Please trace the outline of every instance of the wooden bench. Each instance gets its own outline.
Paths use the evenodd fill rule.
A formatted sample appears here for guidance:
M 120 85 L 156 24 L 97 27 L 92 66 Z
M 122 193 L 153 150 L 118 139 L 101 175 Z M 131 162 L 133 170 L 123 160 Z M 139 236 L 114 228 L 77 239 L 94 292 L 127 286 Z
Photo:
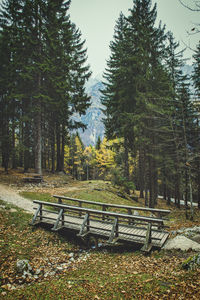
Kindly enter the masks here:
M 153 246 L 160 248 L 162 247 L 169 235 L 169 233 L 163 230 L 164 226 L 162 218 L 149 217 L 136 215 L 112 212 L 70 205 L 59 203 L 53 203 L 36 200 L 32 201 L 39 206 L 38 207 L 32 220 L 32 226 L 41 222 L 52 224 L 52 230 L 56 231 L 64 227 L 65 228 L 75 231 L 79 237 L 84 238 L 87 236 L 91 235 L 97 238 L 106 239 L 108 243 L 113 244 L 117 242 L 122 243 L 131 243 L 143 245 L 142 250 L 146 252 L 149 252 Z
M 23 180 L 25 183 L 39 183 L 43 182 L 43 176 L 41 175 L 28 173 L 27 177 L 24 177 Z

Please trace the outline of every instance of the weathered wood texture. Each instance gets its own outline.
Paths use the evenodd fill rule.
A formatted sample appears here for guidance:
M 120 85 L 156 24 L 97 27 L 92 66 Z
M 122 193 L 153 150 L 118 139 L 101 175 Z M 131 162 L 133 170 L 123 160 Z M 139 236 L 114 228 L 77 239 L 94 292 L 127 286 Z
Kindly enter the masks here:
M 33 202 L 39 205 L 32 220 L 32 225 L 41 222 L 49 223 L 53 225 L 52 230 L 56 231 L 63 227 L 75 231 L 79 237 L 83 238 L 89 235 L 106 239 L 108 243 L 113 243 L 117 242 L 124 243 L 134 243 L 144 245 L 142 250 L 149 252 L 153 246 L 160 248 L 165 242 L 169 235 L 169 233 L 163 230 L 164 226 L 163 219 L 159 218 L 142 216 L 138 216 L 130 214 L 119 213 L 82 207 L 63 204 L 64 203 L 53 203 L 35 200 Z
M 160 217 L 166 216 L 166 215 L 170 213 L 170 210 L 160 209 L 151 208 L 143 207 L 139 207 L 123 205 L 106 203 L 99 202 L 73 198 L 69 197 L 68 197 L 57 195 L 52 196 L 57 199 L 58 199 L 58 203 L 66 203 L 67 201 L 71 201 L 77 203 L 77 206 L 81 207 L 86 206 L 94 205 L 99 206 L 104 211 L 105 211 L 110 208 L 115 208 L 121 210 L 126 210 L 128 214 L 133 214 L 134 211 L 139 211 L 152 214 L 157 216 Z

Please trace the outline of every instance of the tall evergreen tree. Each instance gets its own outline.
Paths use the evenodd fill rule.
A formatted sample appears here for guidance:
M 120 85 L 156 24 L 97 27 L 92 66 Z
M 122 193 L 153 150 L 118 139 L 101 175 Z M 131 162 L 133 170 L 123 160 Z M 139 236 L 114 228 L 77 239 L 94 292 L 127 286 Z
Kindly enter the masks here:
M 7 91 L 3 91 L 1 99 L 6 101 L 6 105 L 2 104 L 5 108 L 9 108 L 9 115 L 6 120 L 9 130 L 9 134 L 12 138 L 13 147 L 15 143 L 14 137 L 16 132 L 20 133 L 19 139 L 22 145 L 23 153 L 20 160 L 23 161 L 25 172 L 30 166 L 30 157 L 34 157 L 35 163 L 34 163 L 37 174 L 42 172 L 42 159 L 44 167 L 46 162 L 46 154 L 47 144 L 51 145 L 52 170 L 55 171 L 55 154 L 57 154 L 57 170 L 63 170 L 64 166 L 64 149 L 67 139 L 67 135 L 70 129 L 83 126 L 83 124 L 76 122 L 71 118 L 74 113 L 84 114 L 89 104 L 89 98 L 85 92 L 84 86 L 90 75 L 89 68 L 86 64 L 86 51 L 84 48 L 84 41 L 81 41 L 81 34 L 74 24 L 72 24 L 69 18 L 68 12 L 70 1 L 34 0 L 36 1 L 24 0 L 17 1 L 9 0 L 5 0 L 4 5 L 1 9 L 1 17 L 0 23 L 2 38 L 0 48 L 9 49 L 6 56 L 1 58 L 8 61 L 3 64 L 5 67 L 1 75 L 4 75 L 4 79 L 1 79 L 2 86 L 6 79 L 11 84 L 7 84 Z M 52 133 L 48 139 L 46 132 Z M 9 157 L 2 160 L 8 161 Z M 5 143 L 3 147 L 8 149 Z M 11 103 L 11 110 L 9 107 L 9 103 Z M 18 121 L 18 128 L 15 127 Z M 55 141 L 58 146 L 55 148 Z M 2 136 L 6 136 L 5 131 Z
M 106 108 L 106 118 L 105 123 L 107 136 L 116 134 L 116 135 L 124 137 L 125 159 L 125 163 L 124 170 L 128 178 L 128 164 L 127 166 L 128 148 L 133 152 L 139 151 L 143 155 L 143 149 L 148 150 L 145 152 L 148 157 L 149 178 L 148 187 L 150 191 L 150 206 L 153 206 L 157 195 L 157 176 L 155 156 L 156 149 L 151 144 L 156 145 L 156 139 L 155 135 L 149 132 L 147 128 L 156 126 L 155 120 L 152 119 L 152 106 L 158 106 L 157 101 L 150 100 L 160 96 L 161 90 L 161 86 L 164 87 L 163 80 L 166 73 L 162 67 L 161 62 L 163 57 L 164 41 L 165 39 L 164 28 L 155 26 L 156 18 L 156 5 L 151 9 L 151 1 L 143 0 L 135 0 L 133 3 L 133 8 L 130 12 L 130 16 L 126 19 L 121 14 L 117 23 L 114 37 L 115 41 L 111 43 L 111 56 L 108 62 L 108 69 L 105 77 L 107 81 L 105 84 L 104 96 L 102 101 Z

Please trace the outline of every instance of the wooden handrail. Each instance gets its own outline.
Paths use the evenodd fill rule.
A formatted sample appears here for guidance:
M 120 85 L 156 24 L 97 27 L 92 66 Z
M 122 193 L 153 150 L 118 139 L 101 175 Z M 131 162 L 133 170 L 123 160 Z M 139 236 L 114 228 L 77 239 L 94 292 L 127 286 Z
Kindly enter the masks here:
M 170 212 L 170 210 L 160 209 L 153 208 L 141 207 L 136 207 L 132 206 L 122 205 L 107 203 L 98 202 L 86 200 L 74 198 L 72 198 L 64 196 L 55 195 L 52 197 L 60 199 L 69 200 L 76 202 L 88 204 L 92 204 L 104 207 L 109 207 L 125 209 L 130 210 L 134 210 L 150 212 L 155 213 L 169 214 Z
M 56 208 L 67 210 L 82 212 L 90 214 L 96 214 L 104 216 L 110 216 L 119 218 L 124 219 L 144 221 L 150 223 L 155 223 L 164 225 L 163 224 L 163 219 L 151 217 L 138 216 L 112 212 L 98 210 L 89 208 L 86 208 L 75 206 L 63 204 L 60 204 L 48 202 L 36 200 L 33 200 L 33 202 L 38 204 L 41 205 L 50 206 Z

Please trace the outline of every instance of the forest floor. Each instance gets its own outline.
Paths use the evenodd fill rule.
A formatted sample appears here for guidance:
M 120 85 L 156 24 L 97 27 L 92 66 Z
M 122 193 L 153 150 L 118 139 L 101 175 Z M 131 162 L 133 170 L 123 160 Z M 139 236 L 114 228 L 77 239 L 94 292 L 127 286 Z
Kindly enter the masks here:
M 32 200 L 37 199 L 47 201 L 52 201 L 52 195 L 59 194 L 90 200 L 139 206 L 144 206 L 144 200 L 140 198 L 137 202 L 119 197 L 109 182 L 99 181 L 78 182 L 65 175 L 58 175 L 44 174 L 44 182 L 40 184 L 24 184 L 23 179 L 24 175 L 22 171 L 10 171 L 7 175 L 0 168 L 0 298 L 5 299 L 200 299 L 200 268 L 190 271 L 182 269 L 182 263 L 189 257 L 196 254 L 192 251 L 153 251 L 148 255 L 142 254 L 139 250 L 122 246 L 102 247 L 96 250 L 92 249 L 87 249 L 72 235 L 66 237 L 60 234 L 55 234 L 41 227 L 32 228 L 29 224 L 33 214 L 32 206 Z M 194 221 L 186 220 L 184 209 L 177 209 L 173 204 L 169 208 L 163 200 L 159 198 L 157 207 L 171 209 L 170 217 L 168 224 L 170 233 L 184 227 L 200 226 L 200 213 L 196 208 Z M 16 264 L 19 259 L 27 259 L 32 267 L 32 276 L 23 276 L 17 272 Z

